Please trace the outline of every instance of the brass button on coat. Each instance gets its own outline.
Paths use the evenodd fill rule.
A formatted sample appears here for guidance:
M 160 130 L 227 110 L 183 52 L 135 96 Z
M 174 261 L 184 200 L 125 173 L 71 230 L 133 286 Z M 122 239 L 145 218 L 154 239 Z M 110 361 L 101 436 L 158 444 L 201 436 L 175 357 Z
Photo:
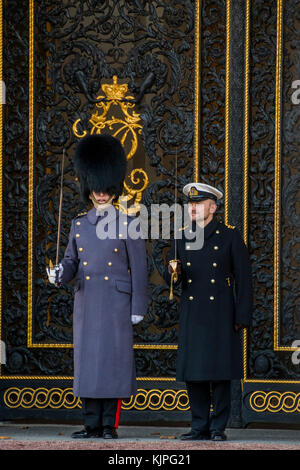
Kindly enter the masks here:
M 118 252 L 118 249 L 116 248 L 114 248 L 114 252 Z
M 218 250 L 220 248 L 218 246 L 214 246 L 214 250 Z
M 192 279 L 188 279 L 188 283 L 192 283 Z
M 187 266 L 191 266 L 191 263 L 189 262 L 186 263 Z
M 112 264 L 112 262 L 108 262 L 108 266 L 111 266 Z
M 79 226 L 81 223 L 80 221 L 77 221 L 76 224 L 77 225 Z
M 214 296 L 210 296 L 210 300 L 214 300 Z
M 215 279 L 211 279 L 211 283 L 215 283 Z
M 189 300 L 193 300 L 193 296 L 191 296 L 190 295 Z
M 76 238 L 79 238 L 80 236 L 80 234 L 76 234 Z
M 90 280 L 90 276 L 86 276 L 86 280 Z
M 105 276 L 104 279 L 107 280 L 109 279 L 108 276 Z
M 87 261 L 84 261 L 83 264 L 85 266 L 88 264 Z
M 82 246 L 81 248 L 80 246 L 79 251 L 82 252 L 83 250 Z
M 215 261 L 213 264 L 213 267 L 217 267 L 217 263 Z

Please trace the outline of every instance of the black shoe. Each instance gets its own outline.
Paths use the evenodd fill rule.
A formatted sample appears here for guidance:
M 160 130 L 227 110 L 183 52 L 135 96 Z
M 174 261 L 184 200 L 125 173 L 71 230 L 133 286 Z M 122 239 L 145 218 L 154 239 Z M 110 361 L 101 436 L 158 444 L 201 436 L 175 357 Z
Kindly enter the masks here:
M 209 440 L 210 438 L 209 434 L 207 433 L 194 430 L 189 431 L 191 432 L 181 435 L 180 438 L 182 440 Z
M 110 426 L 105 426 L 103 432 L 103 438 L 106 439 L 117 439 L 118 437 L 118 435 L 116 429 Z
M 211 440 L 214 441 L 223 441 L 227 440 L 227 437 L 225 433 L 223 432 L 215 431 L 211 433 Z
M 82 430 L 72 433 L 71 437 L 74 438 L 81 439 L 94 438 L 98 438 L 102 437 L 102 433 L 100 429 L 90 429 L 86 428 Z

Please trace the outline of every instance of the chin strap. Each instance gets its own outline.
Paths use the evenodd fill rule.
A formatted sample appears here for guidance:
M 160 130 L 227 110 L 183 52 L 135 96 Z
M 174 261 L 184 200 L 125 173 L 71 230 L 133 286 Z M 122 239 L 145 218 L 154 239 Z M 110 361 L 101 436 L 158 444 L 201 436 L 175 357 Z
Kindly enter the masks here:
M 105 208 L 105 206 L 111 204 L 113 200 L 115 197 L 115 195 L 110 196 L 110 198 L 106 201 L 102 203 L 99 203 L 95 198 L 91 192 L 90 196 L 96 208 L 96 209 L 101 208 Z

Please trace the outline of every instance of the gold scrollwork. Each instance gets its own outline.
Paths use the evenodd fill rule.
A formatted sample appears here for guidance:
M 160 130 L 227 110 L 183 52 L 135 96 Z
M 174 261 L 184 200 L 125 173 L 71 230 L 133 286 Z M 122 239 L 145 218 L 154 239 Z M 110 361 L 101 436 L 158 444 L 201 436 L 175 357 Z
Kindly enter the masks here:
M 6 390 L 3 397 L 5 405 L 10 408 L 45 408 L 49 407 L 53 409 L 57 409 L 64 408 L 68 409 L 81 408 L 82 404 L 80 398 L 74 397 L 72 388 L 61 389 L 57 387 L 48 389 L 42 387 L 35 389 L 28 387 L 23 388 L 11 387 Z M 185 411 L 189 409 L 189 402 L 186 390 L 176 390 L 168 389 L 164 390 L 154 389 L 148 390 L 138 389 L 137 394 L 129 399 L 122 401 L 122 410 L 147 410 L 164 410 L 169 411 L 174 410 Z
M 113 136 L 119 138 L 125 149 L 126 144 L 131 136 L 131 146 L 126 156 L 127 160 L 132 159 L 136 152 L 138 147 L 138 134 L 140 134 L 142 129 L 140 114 L 136 113 L 133 108 L 135 108 L 134 97 L 127 95 L 128 89 L 128 84 L 119 84 L 117 76 L 113 76 L 113 84 L 102 84 L 101 88 L 106 96 L 98 95 L 96 107 L 103 111 L 100 115 L 98 111 L 92 115 L 89 121 L 92 126 L 89 134 L 100 134 L 106 128 L 113 131 Z M 135 214 L 140 210 L 140 203 L 142 198 L 142 194 L 149 182 L 147 174 L 144 169 L 136 168 L 131 171 L 129 176 L 129 180 L 133 185 L 133 187 L 125 182 L 124 187 L 126 193 L 121 196 L 115 206 L 130 215 Z M 73 132 L 76 137 L 81 138 L 87 135 L 88 130 L 79 130 L 80 118 L 73 123 Z M 117 106 L 122 113 L 123 117 L 108 116 L 111 110 L 112 106 Z M 129 209 L 128 207 L 128 202 L 133 203 Z
M 185 411 L 189 409 L 189 401 L 188 396 L 186 390 L 176 390 L 168 389 L 162 390 L 156 389 L 146 390 L 142 389 L 138 389 L 138 392 L 136 396 L 132 397 L 128 400 L 123 400 L 122 405 L 122 409 L 127 410 L 135 409 L 136 410 L 164 410 L 169 411 L 174 410 Z
M 134 111 L 135 103 L 133 102 L 134 97 L 127 95 L 128 89 L 128 84 L 118 84 L 118 80 L 117 76 L 113 76 L 113 84 L 102 84 L 101 87 L 106 96 L 99 95 L 96 99 L 100 101 L 95 105 L 102 110 L 101 115 L 97 112 L 91 116 L 89 121 L 92 125 L 91 134 L 100 134 L 107 126 L 110 130 L 114 130 L 116 125 L 117 127 L 112 136 L 119 138 L 124 147 L 129 136 L 131 136 L 131 147 L 126 157 L 128 161 L 133 157 L 136 152 L 138 145 L 138 139 L 137 134 L 141 134 L 142 125 L 138 122 L 141 120 L 140 115 Z M 114 114 L 109 120 L 108 114 L 112 106 L 117 106 L 121 108 L 121 111 L 124 117 L 123 119 L 115 117 Z M 73 125 L 73 132 L 76 137 L 81 138 L 87 134 L 87 130 L 79 131 L 78 126 L 81 120 L 77 119 Z
M 149 181 L 146 172 L 141 168 L 137 168 L 132 170 L 129 176 L 130 182 L 137 186 L 139 185 L 143 185 L 137 189 L 131 187 L 124 181 L 124 187 L 127 194 L 119 197 L 118 202 L 114 204 L 120 210 L 125 212 L 129 215 L 134 214 L 140 210 L 140 203 L 142 198 L 142 194 L 144 190 L 147 186 Z M 128 208 L 128 203 L 134 199 L 134 204 Z M 138 176 L 142 174 L 142 178 Z
M 287 413 L 300 412 L 300 393 L 296 393 L 289 391 L 284 392 L 272 391 L 268 392 L 260 391 L 255 391 L 250 395 L 249 402 L 250 406 L 254 411 L 259 412 L 273 412 L 271 413 L 283 412 Z
M 55 409 L 63 408 L 72 409 L 80 406 L 81 400 L 73 396 L 72 388 L 61 389 L 56 387 L 49 389 L 41 387 L 36 389 L 26 387 L 21 389 L 16 387 L 11 387 L 5 391 L 3 400 L 7 407 L 12 408 L 45 408 L 49 407 Z

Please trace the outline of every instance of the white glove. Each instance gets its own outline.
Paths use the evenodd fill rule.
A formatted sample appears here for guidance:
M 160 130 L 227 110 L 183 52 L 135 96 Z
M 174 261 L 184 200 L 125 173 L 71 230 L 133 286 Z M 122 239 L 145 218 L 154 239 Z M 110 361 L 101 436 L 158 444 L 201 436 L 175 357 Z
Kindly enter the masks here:
M 56 283 L 57 276 L 56 272 L 58 269 L 59 273 L 58 276 L 58 280 L 60 283 L 62 276 L 63 272 L 63 268 L 62 264 L 60 264 L 57 266 L 52 268 L 48 267 L 46 269 L 48 277 L 50 283 L 55 285 Z
M 140 315 L 133 315 L 132 314 L 131 319 L 132 324 L 136 324 L 142 321 L 144 317 Z

